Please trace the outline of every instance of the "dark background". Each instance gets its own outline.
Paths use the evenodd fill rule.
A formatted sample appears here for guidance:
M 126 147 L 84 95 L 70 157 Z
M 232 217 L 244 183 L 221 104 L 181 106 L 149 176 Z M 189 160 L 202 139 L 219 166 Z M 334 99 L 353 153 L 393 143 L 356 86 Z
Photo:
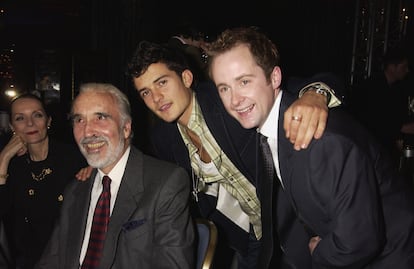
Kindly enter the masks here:
M 51 71 L 60 84 L 60 97 L 59 110 L 55 118 L 64 121 L 71 101 L 80 83 L 91 81 L 109 82 L 122 89 L 133 100 L 138 99 L 130 81 L 125 75 L 126 64 L 137 43 L 144 39 L 164 43 L 176 30 L 178 26 L 185 24 L 193 25 L 211 39 L 220 31 L 228 27 L 254 25 L 263 28 L 278 46 L 281 53 L 284 78 L 295 76 L 308 76 L 320 72 L 334 72 L 348 88 L 356 78 L 362 77 L 379 68 L 378 59 L 385 47 L 401 42 L 413 49 L 413 5 L 410 0 L 276 0 L 234 1 L 218 0 L 206 1 L 116 0 L 0 0 L 0 47 L 2 54 L 0 61 L 0 110 L 5 110 L 8 99 L 3 95 L 4 91 L 12 85 L 19 91 L 31 91 L 35 89 L 42 72 Z M 144 144 L 148 121 L 148 114 L 143 104 L 135 100 L 132 104 L 135 117 L 136 137 L 139 144 Z M 72 136 L 64 124 L 59 127 L 61 135 Z M 407 19 L 403 23 L 401 18 L 402 8 L 406 8 Z M 367 69 L 367 60 L 371 57 L 373 65 Z
M 285 72 L 296 74 L 306 74 L 328 69 L 343 74 L 349 72 L 349 61 L 352 51 L 353 21 L 352 17 L 355 10 L 355 0 L 327 0 L 219 1 L 215 0 L 202 2 L 184 0 L 180 1 L 94 0 L 3 0 L 3 8 L 0 45 L 6 48 L 15 43 L 17 57 L 32 61 L 37 49 L 42 48 L 60 49 L 64 54 L 70 52 L 83 72 L 123 84 L 122 72 L 120 68 L 131 54 L 134 47 L 140 40 L 145 39 L 156 41 L 164 41 L 173 33 L 176 26 L 185 23 L 193 24 L 212 39 L 217 32 L 229 27 L 243 25 L 255 25 L 264 28 L 278 45 L 285 63 Z

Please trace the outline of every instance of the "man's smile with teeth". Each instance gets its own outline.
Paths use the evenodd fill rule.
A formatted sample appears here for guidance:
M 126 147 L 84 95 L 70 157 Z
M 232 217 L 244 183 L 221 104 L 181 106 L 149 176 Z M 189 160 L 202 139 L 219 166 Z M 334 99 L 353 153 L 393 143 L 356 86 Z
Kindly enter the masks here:
M 92 143 L 86 144 L 86 147 L 90 149 L 96 149 L 101 147 L 106 143 L 104 142 L 100 142 L 98 143 Z
M 237 109 L 235 110 L 239 113 L 244 113 L 249 112 L 253 109 L 254 105 L 251 105 L 251 106 L 241 109 Z

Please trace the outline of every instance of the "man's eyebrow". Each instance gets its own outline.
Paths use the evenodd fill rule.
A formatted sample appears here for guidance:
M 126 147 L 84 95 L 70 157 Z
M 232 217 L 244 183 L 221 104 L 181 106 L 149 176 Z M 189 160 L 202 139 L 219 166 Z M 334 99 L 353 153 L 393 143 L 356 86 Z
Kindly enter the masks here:
M 144 91 L 148 89 L 147 87 L 143 87 L 145 88 L 137 89 L 138 93 L 142 93 L 140 92 Z
M 76 113 L 69 113 L 67 116 L 69 120 L 73 120 L 75 118 L 80 117 L 80 114 Z
M 152 81 L 152 84 L 156 84 L 157 83 L 161 80 L 167 77 L 170 77 L 170 75 L 166 74 L 165 75 L 161 75 L 161 76 Z M 147 90 L 149 88 L 147 87 L 143 87 L 145 88 L 137 89 L 137 90 L 140 94 L 143 91 Z
M 162 75 L 153 81 L 153 83 L 156 83 L 161 80 L 167 77 L 171 77 L 169 76 L 171 75 L 166 74 Z
M 95 112 L 94 115 L 101 116 L 110 117 L 111 119 L 112 115 L 106 112 Z
M 227 83 L 220 83 L 215 86 L 218 88 L 225 86 L 227 87 L 228 86 Z

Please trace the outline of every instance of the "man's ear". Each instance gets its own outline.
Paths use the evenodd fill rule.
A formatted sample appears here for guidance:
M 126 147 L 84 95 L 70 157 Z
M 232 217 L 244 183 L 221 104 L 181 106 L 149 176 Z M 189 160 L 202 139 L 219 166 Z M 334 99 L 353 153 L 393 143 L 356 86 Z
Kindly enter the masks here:
M 187 69 L 182 72 L 182 80 L 184 84 L 187 88 L 190 88 L 193 82 L 193 73 L 188 69 Z
M 124 135 L 125 138 L 131 137 L 130 136 L 132 132 L 132 123 L 131 121 L 127 121 L 124 125 L 123 129 Z
M 281 85 L 282 79 L 282 74 L 281 70 L 279 66 L 275 66 L 271 74 L 271 81 L 273 89 L 279 89 Z

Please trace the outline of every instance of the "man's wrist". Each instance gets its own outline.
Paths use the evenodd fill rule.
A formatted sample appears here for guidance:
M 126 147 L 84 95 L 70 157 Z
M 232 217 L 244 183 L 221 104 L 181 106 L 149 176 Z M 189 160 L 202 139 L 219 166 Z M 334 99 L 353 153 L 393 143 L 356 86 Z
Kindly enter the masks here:
M 318 94 L 320 94 L 326 97 L 327 105 L 330 108 L 338 106 L 342 103 L 341 102 L 337 97 L 336 98 L 335 91 L 326 84 L 322 82 L 314 82 L 307 85 L 301 89 L 299 93 L 299 97 L 300 97 L 305 93 L 309 91 L 313 91 Z

